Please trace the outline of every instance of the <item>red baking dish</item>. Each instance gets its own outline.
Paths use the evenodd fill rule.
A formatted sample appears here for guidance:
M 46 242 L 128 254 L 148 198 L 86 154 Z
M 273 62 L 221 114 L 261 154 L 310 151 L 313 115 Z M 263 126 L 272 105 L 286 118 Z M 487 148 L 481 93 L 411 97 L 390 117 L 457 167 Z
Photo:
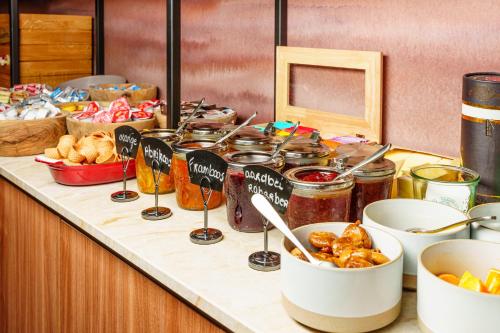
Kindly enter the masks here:
M 65 185 L 78 186 L 93 185 L 117 182 L 123 180 L 122 162 L 115 162 L 115 163 L 99 164 L 76 166 L 67 166 L 61 163 L 55 164 L 47 164 L 54 179 L 57 183 Z M 136 177 L 135 166 L 135 160 L 131 159 L 127 171 L 127 177 L 128 179 Z

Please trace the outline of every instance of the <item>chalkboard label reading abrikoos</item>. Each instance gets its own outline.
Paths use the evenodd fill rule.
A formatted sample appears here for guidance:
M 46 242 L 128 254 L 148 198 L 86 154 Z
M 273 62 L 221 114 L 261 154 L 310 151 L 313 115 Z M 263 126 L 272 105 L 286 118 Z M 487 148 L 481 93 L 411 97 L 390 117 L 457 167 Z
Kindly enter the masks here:
M 134 158 L 136 157 L 141 137 L 140 133 L 134 128 L 129 126 L 124 125 L 119 127 L 115 129 L 115 141 L 117 153 L 121 155 L 122 150 L 125 146 L 129 152 L 129 157 Z
M 273 206 L 276 209 L 281 213 L 284 214 L 288 206 L 288 202 L 293 190 L 293 185 L 284 177 L 276 171 L 267 167 L 258 165 L 250 165 L 243 168 L 245 179 L 245 187 L 250 194 L 256 194 L 258 193 L 264 195 Z
M 228 166 L 225 160 L 216 154 L 205 150 L 196 150 L 186 154 L 186 160 L 188 165 L 189 175 L 192 184 L 200 185 L 202 178 L 206 176 L 210 179 L 211 188 L 216 191 L 222 191 L 227 168 Z
M 172 158 L 173 153 L 171 148 L 166 143 L 161 140 L 157 138 L 151 138 L 147 137 L 142 139 L 141 144 L 145 162 L 146 166 L 153 167 L 153 162 L 155 159 L 158 160 L 161 172 L 168 175 L 170 170 Z M 159 168 L 156 164 L 154 168 Z

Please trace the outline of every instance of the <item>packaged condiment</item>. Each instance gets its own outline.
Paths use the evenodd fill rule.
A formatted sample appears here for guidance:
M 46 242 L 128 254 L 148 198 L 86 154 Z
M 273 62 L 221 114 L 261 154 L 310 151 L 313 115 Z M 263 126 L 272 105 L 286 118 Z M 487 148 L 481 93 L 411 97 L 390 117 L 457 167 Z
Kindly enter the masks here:
M 350 221 L 362 220 L 364 208 L 369 204 L 376 201 L 390 198 L 395 172 L 395 163 L 385 158 L 380 158 L 374 162 L 370 163 L 359 169 L 353 172 L 355 184 L 352 194 L 350 213 Z M 368 156 L 353 156 L 351 157 L 338 157 L 334 159 L 337 171 L 342 172 L 352 167 L 360 162 Z
M 275 136 L 274 136 L 272 131 L 266 129 L 265 131 L 261 131 L 251 126 L 249 126 L 242 129 L 236 134 L 231 137 L 228 141 L 229 149 L 231 151 L 271 151 L 275 149 L 280 140 Z
M 310 138 L 299 136 L 291 140 L 281 151 L 285 159 L 285 164 L 284 171 L 288 170 L 295 167 L 306 166 L 328 166 L 330 159 L 330 148 L 324 144 L 320 142 L 320 138 L 319 135 L 315 135 Z
M 228 168 L 225 181 L 224 192 L 227 199 L 226 204 L 228 223 L 234 230 L 245 232 L 259 232 L 263 231 L 263 222 L 261 214 L 258 212 L 251 202 L 251 196 L 245 188 L 245 179 L 243 171 L 244 167 L 250 165 L 263 165 L 279 172 L 283 166 L 284 162 L 282 157 L 278 156 L 270 160 L 271 152 L 247 151 L 244 152 L 235 152 L 225 155 L 225 159 L 228 163 Z
M 178 206 L 184 209 L 191 210 L 203 210 L 203 201 L 199 186 L 191 183 L 190 180 L 188 167 L 186 159 L 186 154 L 195 150 L 201 149 L 210 151 L 219 155 L 223 155 L 227 149 L 227 145 L 223 144 L 214 146 L 215 140 L 188 140 L 177 142 L 172 144 L 173 154 L 171 170 L 174 174 L 174 180 L 176 192 L 176 198 Z M 221 206 L 223 199 L 222 192 L 213 191 L 208 202 L 208 209 L 212 209 Z
M 463 76 L 461 135 L 461 155 L 463 166 L 476 171 L 482 176 L 477 190 L 477 203 L 500 202 L 500 73 L 470 73 Z
M 138 188 L 142 193 L 153 194 L 155 193 L 155 185 L 151 167 L 147 166 L 145 162 L 143 152 L 141 147 L 139 147 L 136 159 L 136 173 Z M 154 129 L 152 130 L 145 130 L 141 132 L 142 137 L 151 137 L 160 139 L 169 145 L 180 140 L 179 136 L 175 134 L 175 130 L 171 129 Z M 175 189 L 174 178 L 173 174 L 174 172 L 173 168 L 170 168 L 169 176 L 163 173 L 160 173 L 158 194 L 163 194 L 173 192 Z
M 215 140 L 219 138 L 227 132 L 227 129 L 223 123 L 196 122 L 189 122 L 184 133 L 184 139 L 189 140 Z
M 353 176 L 350 175 L 338 180 L 336 178 L 338 174 L 334 168 L 326 166 L 305 166 L 291 169 L 285 172 L 284 176 L 293 184 L 294 188 L 288 204 L 286 215 L 290 229 L 296 228 L 303 225 L 322 222 L 345 222 L 349 221 L 349 211 L 350 207 L 352 190 L 354 186 Z

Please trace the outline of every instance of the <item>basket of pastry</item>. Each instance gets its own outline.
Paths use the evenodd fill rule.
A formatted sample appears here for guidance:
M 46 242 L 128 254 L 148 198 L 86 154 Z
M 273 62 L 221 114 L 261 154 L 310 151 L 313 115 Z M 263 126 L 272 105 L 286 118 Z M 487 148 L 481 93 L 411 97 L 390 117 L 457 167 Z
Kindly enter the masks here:
M 56 147 L 45 149 L 44 155 L 40 155 L 35 158 L 36 161 L 47 164 L 54 179 L 57 183 L 74 186 L 102 184 L 120 181 L 123 179 L 123 172 L 121 160 L 116 151 L 114 138 L 113 134 L 109 132 L 99 131 L 83 136 L 79 139 L 72 135 L 65 135 L 61 136 Z M 135 178 L 135 160 L 131 159 L 127 171 L 127 178 Z

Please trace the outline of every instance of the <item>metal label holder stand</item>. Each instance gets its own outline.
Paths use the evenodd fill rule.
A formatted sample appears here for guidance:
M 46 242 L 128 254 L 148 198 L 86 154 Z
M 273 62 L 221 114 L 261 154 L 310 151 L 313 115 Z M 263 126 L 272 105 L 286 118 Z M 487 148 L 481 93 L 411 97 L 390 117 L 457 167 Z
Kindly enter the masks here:
M 171 209 L 166 207 L 158 207 L 159 184 L 161 173 L 161 162 L 158 161 L 158 159 L 154 159 L 152 163 L 152 172 L 155 188 L 155 206 L 143 210 L 141 213 L 142 218 L 148 220 L 160 220 L 168 218 L 172 215 Z
M 128 202 L 136 200 L 140 197 L 137 192 L 128 190 L 126 188 L 127 174 L 127 170 L 129 165 L 130 159 L 130 151 L 127 147 L 123 147 L 120 153 L 123 173 L 123 190 L 115 192 L 111 194 L 111 200 L 115 202 Z

